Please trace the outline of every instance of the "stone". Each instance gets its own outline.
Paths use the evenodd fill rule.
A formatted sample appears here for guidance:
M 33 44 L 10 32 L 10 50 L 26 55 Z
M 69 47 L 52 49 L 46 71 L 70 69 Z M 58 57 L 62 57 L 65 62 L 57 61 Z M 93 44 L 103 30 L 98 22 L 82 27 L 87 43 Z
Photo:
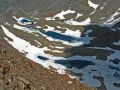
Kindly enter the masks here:
M 28 85 L 31 83 L 22 77 L 17 77 L 19 80 Z
M 68 81 L 68 84 L 72 84 L 73 82 L 72 81 Z
M 2 86 L 0 86 L 0 90 L 4 90 L 6 89 Z
M 0 65 L 0 79 L 4 79 L 3 67 Z
M 46 87 L 41 87 L 41 90 L 46 90 Z

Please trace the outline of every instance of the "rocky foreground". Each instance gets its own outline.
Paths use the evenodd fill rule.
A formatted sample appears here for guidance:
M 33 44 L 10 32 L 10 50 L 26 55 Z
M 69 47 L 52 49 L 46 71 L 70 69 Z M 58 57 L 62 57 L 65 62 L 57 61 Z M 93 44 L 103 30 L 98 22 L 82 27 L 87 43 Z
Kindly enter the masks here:
M 0 90 L 25 90 L 23 89 L 32 90 L 78 90 L 89 90 L 94 88 L 85 87 L 85 85 L 97 88 L 97 90 L 120 90 L 120 5 L 120 0 L 34 0 L 1 0 L 0 3 L 0 86 Z M 75 77 L 80 80 L 71 79 L 66 75 L 61 75 L 57 73 L 65 73 Z M 84 83 L 84 85 L 79 83 L 79 82 Z M 39 65 L 35 63 L 36 61 Z M 24 58 L 27 57 L 28 59 Z
M 0 33 L 0 90 L 95 90 L 95 89 L 88 87 L 82 84 L 80 84 L 80 82 L 74 79 L 69 78 L 67 75 L 58 75 L 58 73 L 52 71 L 44 68 L 40 65 L 35 63 L 34 62 L 27 59 L 19 53 L 6 43 L 2 36 L 5 36 L 1 33 Z M 0 28 L 0 32 L 3 32 L 2 31 Z

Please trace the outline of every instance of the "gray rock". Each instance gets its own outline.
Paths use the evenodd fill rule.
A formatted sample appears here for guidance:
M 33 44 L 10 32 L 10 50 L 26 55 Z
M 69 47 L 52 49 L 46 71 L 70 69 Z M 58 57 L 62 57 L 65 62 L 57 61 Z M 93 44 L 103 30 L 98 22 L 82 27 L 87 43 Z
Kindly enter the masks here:
M 29 81 L 22 77 L 17 77 L 19 80 L 28 85 L 30 84 Z
M 0 79 L 3 79 L 4 77 L 3 69 L 4 68 L 0 67 Z
M 6 89 L 2 86 L 0 86 L 0 90 L 4 90 Z

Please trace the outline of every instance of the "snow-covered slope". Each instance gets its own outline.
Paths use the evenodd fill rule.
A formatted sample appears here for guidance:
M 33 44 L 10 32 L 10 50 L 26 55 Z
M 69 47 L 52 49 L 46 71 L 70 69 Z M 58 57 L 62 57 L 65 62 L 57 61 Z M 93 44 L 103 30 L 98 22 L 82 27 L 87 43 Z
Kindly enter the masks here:
M 118 0 L 61 0 L 35 0 L 37 1 L 30 0 L 23 1 L 16 0 L 16 2 L 11 2 L 12 7 L 10 7 L 6 3 L 4 4 L 8 6 L 3 8 L 5 10 L 1 10 L 0 21 L 1 27 L 5 35 L 4 39 L 13 47 L 23 54 L 28 58 L 35 62 L 40 64 L 46 68 L 51 69 L 52 66 L 56 72 L 63 74 L 68 73 L 65 71 L 69 71 L 72 73 L 71 77 L 74 77 L 80 80 L 80 82 L 84 83 L 88 85 L 96 88 L 99 90 L 120 90 L 120 5 L 119 7 L 120 1 Z M 2 6 L 3 2 L 0 3 Z

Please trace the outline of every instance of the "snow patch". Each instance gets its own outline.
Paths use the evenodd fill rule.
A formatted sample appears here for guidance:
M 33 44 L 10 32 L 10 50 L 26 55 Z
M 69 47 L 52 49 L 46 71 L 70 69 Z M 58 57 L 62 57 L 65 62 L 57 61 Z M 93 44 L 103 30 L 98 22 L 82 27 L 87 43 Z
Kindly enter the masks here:
M 79 18 L 79 17 L 83 16 L 83 14 L 77 13 L 77 15 L 75 19 Z
M 48 31 L 52 31 L 65 35 L 74 37 L 79 38 L 80 38 L 81 34 L 80 30 L 71 30 L 67 28 L 63 28 L 59 26 L 57 26 L 57 28 L 62 29 L 66 29 L 66 30 L 63 34 L 61 31 L 55 30 L 55 28 L 47 25 L 46 24 L 47 28 L 43 30 Z
M 111 15 L 109 19 L 100 26 L 102 26 L 113 27 L 116 23 L 120 21 L 120 17 L 119 17 L 116 19 L 114 18 L 120 14 L 120 12 L 116 11 L 118 12 L 116 12 L 112 15 Z
M 17 24 L 24 25 L 28 25 L 33 23 L 33 21 L 22 17 L 18 18 L 14 16 L 12 17 L 19 23 Z
M 99 5 L 97 4 L 95 4 L 89 0 L 88 1 L 88 3 L 90 7 L 94 8 L 94 11 L 89 15 L 91 15 L 95 13 L 97 8 Z
M 66 19 L 64 16 L 64 15 L 71 14 L 75 13 L 77 11 L 69 10 L 65 10 L 67 11 L 62 10 L 61 12 L 57 14 L 52 17 L 48 17 L 44 19 L 49 20 L 55 20 L 55 18 Z
M 28 32 L 28 33 L 37 33 L 41 35 L 50 41 L 57 41 L 57 42 L 62 42 L 63 44 L 65 44 L 65 45 L 70 45 L 70 46 L 79 46 L 79 45 L 83 45 L 85 43 L 81 41 L 73 41 L 73 42 L 62 41 L 64 40 L 56 39 L 49 36 L 48 36 L 37 30 L 34 29 L 32 28 L 23 27 L 15 24 L 14 24 L 14 28 Z M 56 32 L 56 31 L 54 31 L 54 28 L 49 26 L 49 25 L 47 29 L 44 30 L 47 32 L 47 31 L 53 31 L 53 32 Z M 60 33 L 60 34 L 67 35 L 65 33 Z M 59 33 L 58 31 L 57 33 Z M 69 32 L 70 32 L 70 31 Z M 77 31 L 78 32 L 78 31 Z M 79 34 L 79 33 L 78 33 Z M 77 38 L 76 39 L 77 39 Z
M 20 52 L 25 53 L 23 52 L 28 52 L 24 55 L 26 55 L 26 57 L 32 60 L 37 63 L 41 64 L 42 65 L 46 68 L 50 68 L 50 66 L 51 66 L 56 69 L 57 69 L 57 70 L 60 74 L 64 74 L 66 72 L 64 71 L 66 68 L 64 66 L 57 64 L 54 63 L 54 60 L 61 59 L 65 59 L 61 57 L 57 57 L 47 54 L 44 53 L 45 50 L 49 50 L 48 49 L 47 47 L 41 48 L 36 47 L 32 45 L 28 42 L 16 36 L 10 32 L 9 33 L 8 29 L 6 29 L 2 24 L 1 26 L 3 30 L 6 35 L 7 36 L 9 37 L 14 41 L 10 41 L 6 38 L 5 38 L 7 42 L 15 48 Z M 38 55 L 43 56 L 48 58 L 50 59 L 46 61 L 38 59 L 37 56 L 40 56 Z
M 113 44 L 118 45 L 120 45 L 120 39 L 118 42 L 114 42 Z
M 92 1 L 88 0 L 88 2 L 89 6 L 95 8 L 93 9 L 98 9 L 96 8 L 100 5 L 97 4 L 94 4 Z
M 90 17 L 89 19 L 88 17 L 87 19 L 81 22 L 78 22 L 73 20 L 69 20 L 65 21 L 66 24 L 73 25 L 89 25 L 91 21 Z
M 59 17 L 61 19 L 65 19 L 64 15 L 71 14 L 75 13 L 76 11 L 71 10 L 67 10 L 67 11 L 62 10 L 62 11 L 54 16 L 54 18 Z
M 81 80 L 82 83 L 86 83 L 88 85 L 95 87 L 99 87 L 101 84 L 99 80 L 94 79 L 94 76 L 103 77 L 104 79 L 104 83 L 107 89 L 108 90 L 119 90 L 119 88 L 114 86 L 113 83 L 120 82 L 120 76 L 119 69 L 120 65 L 116 65 L 109 60 L 112 58 L 119 57 L 120 60 L 120 51 L 117 51 L 108 57 L 109 58 L 105 61 L 97 59 L 96 60 L 96 56 L 73 56 L 68 58 L 58 57 L 53 56 L 45 53 L 44 51 L 49 50 L 47 47 L 39 48 L 32 45 L 28 42 L 18 37 L 13 34 L 7 29 L 2 25 L 1 26 L 3 30 L 6 35 L 6 36 L 10 37 L 13 41 L 10 41 L 6 38 L 5 38 L 8 43 L 10 44 L 20 52 L 25 53 L 23 52 L 28 52 L 24 54 L 26 55 L 25 56 L 30 59 L 37 63 L 41 64 L 42 65 L 46 68 L 50 68 L 50 66 L 54 68 L 61 74 L 65 74 L 65 70 L 69 70 L 77 74 L 77 75 L 73 77 L 77 78 L 78 77 L 82 79 Z M 74 60 L 89 61 L 94 63 L 94 65 L 90 65 L 83 67 L 85 68 L 80 68 L 80 69 L 75 67 L 69 68 L 68 68 L 65 66 L 56 63 L 54 62 L 58 60 Z M 38 55 L 48 58 L 48 60 L 42 60 L 37 58 Z M 79 74 L 82 74 L 82 76 L 80 77 Z M 109 50 L 111 49 L 109 48 L 105 48 Z M 109 68 L 112 67 L 114 68 Z

